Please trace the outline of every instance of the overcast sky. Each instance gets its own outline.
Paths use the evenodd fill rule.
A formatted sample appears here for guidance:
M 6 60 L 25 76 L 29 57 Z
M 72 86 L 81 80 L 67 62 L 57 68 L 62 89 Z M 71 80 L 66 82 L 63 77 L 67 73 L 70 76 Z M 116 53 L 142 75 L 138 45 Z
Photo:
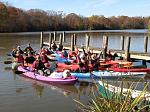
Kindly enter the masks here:
M 30 9 L 41 9 L 46 11 L 49 10 L 58 11 L 62 11 L 67 14 L 70 13 L 75 13 L 79 15 L 79 14 L 84 16 L 99 15 L 103 15 L 107 17 L 114 16 L 119 16 L 123 15 L 130 16 L 150 16 L 150 0 L 2 0 L 6 2 L 7 2 L 11 5 L 15 6 L 15 7 L 27 10 Z

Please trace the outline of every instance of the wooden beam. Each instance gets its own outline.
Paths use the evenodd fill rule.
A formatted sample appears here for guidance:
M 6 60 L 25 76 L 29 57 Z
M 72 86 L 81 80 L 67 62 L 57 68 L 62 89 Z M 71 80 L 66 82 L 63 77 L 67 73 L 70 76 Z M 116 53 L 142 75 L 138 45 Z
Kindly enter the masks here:
M 121 39 L 120 50 L 124 50 L 124 36 L 121 36 Z
M 52 38 L 52 36 L 50 32 L 49 34 L 49 49 L 51 50 Z
M 40 47 L 42 50 L 43 44 L 43 32 L 41 32 L 40 43 Z
M 74 35 L 73 33 L 74 37 L 74 45 L 76 45 L 77 38 L 75 33 Z
M 62 34 L 60 33 L 59 41 L 59 45 L 62 45 L 62 40 L 63 42 L 62 38 Z
M 65 32 L 63 32 L 62 35 L 63 40 L 61 41 L 65 42 L 66 41 L 65 36 Z
M 74 51 L 74 35 L 71 35 L 71 51 Z
M 148 43 L 148 36 L 145 36 L 144 39 L 144 53 L 147 53 Z
M 53 40 L 56 41 L 56 32 L 53 32 Z
M 86 35 L 86 49 L 88 49 L 90 42 L 90 37 L 87 33 Z
M 130 45 L 131 37 L 127 37 L 126 40 L 126 44 L 125 57 L 128 62 L 130 59 L 130 52 L 129 54 L 130 50 Z

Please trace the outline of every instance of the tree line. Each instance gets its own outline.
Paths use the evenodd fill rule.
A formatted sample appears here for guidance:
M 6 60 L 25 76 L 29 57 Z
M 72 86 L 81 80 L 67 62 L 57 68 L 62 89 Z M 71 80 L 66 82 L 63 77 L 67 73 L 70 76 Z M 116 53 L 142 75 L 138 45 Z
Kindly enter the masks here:
M 51 31 L 58 30 L 62 31 L 71 30 L 112 30 L 131 29 L 147 29 L 150 17 L 137 17 L 119 16 L 115 17 L 115 16 L 110 17 L 106 17 L 102 15 L 94 15 L 90 17 L 86 17 L 72 13 L 66 15 L 66 14 L 60 11 L 56 12 L 57 11 L 44 11 L 40 9 L 31 9 L 26 11 L 22 9 L 17 8 L 7 4 L 8 3 L 0 2 L 0 32 L 21 32 L 40 31 Z

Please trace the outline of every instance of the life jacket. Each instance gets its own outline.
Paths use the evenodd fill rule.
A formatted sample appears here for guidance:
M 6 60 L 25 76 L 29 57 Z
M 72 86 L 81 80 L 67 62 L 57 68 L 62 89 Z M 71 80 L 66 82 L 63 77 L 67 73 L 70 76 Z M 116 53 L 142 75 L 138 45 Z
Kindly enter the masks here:
M 20 56 L 16 56 L 16 62 L 21 63 L 25 60 L 24 59 L 22 55 L 18 55 Z
M 62 58 L 67 58 L 68 56 L 67 50 L 66 52 L 65 50 L 62 54 Z
M 45 67 L 42 61 L 40 60 L 36 61 L 35 60 L 32 67 L 38 70 L 42 70 L 44 67 L 45 69 Z
M 48 63 L 48 59 L 46 55 L 42 55 L 41 57 L 42 59 L 43 64 L 44 63 Z

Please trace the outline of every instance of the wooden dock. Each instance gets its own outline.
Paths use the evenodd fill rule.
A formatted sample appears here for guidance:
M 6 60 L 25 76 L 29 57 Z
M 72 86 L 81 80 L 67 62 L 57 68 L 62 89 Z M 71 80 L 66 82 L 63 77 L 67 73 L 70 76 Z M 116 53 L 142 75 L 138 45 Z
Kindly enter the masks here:
M 120 56 L 128 60 L 131 58 L 133 59 L 142 60 L 143 62 L 144 65 L 145 63 L 150 61 L 150 53 L 146 52 L 148 51 L 148 33 L 128 32 L 124 32 L 104 31 L 99 31 L 95 30 L 97 31 L 59 31 L 47 32 L 49 36 L 48 37 L 49 42 L 44 42 L 43 39 L 43 32 L 41 32 L 41 40 L 40 44 L 41 48 L 46 45 L 47 46 L 51 47 L 51 44 L 54 39 L 57 43 L 58 44 L 62 45 L 66 48 L 72 50 L 74 49 L 74 46 L 76 46 L 81 50 L 80 46 L 77 46 L 76 43 L 76 38 L 78 38 L 77 35 L 83 33 L 81 34 L 85 34 L 85 41 L 86 39 L 84 46 L 86 48 L 90 47 L 91 50 L 92 48 L 94 52 L 99 53 L 102 48 L 95 48 L 91 46 L 89 46 L 90 40 L 90 35 L 93 33 L 98 33 L 102 35 L 103 35 L 103 45 L 108 45 L 108 43 L 109 35 L 113 35 L 115 34 L 120 35 L 120 48 L 116 49 L 113 49 L 109 48 L 113 51 L 114 51 Z M 130 51 L 130 47 L 131 39 L 132 37 L 130 36 L 134 34 L 135 35 L 141 35 L 145 37 L 143 37 L 144 45 L 144 51 L 134 52 Z M 70 44 L 68 44 L 65 38 L 65 35 L 67 34 L 71 35 L 71 40 Z M 56 39 L 56 38 L 59 38 L 57 42 Z M 123 44 L 127 43 L 126 44 L 126 45 Z

